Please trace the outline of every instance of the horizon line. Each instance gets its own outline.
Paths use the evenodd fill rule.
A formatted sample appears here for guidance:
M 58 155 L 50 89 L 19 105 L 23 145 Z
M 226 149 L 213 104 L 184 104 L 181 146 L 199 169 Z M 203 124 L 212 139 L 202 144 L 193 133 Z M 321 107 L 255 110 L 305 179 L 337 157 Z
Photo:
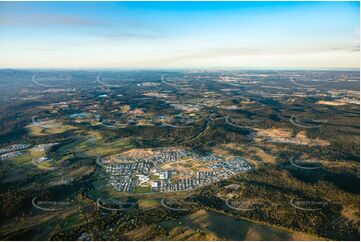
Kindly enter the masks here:
M 342 67 L 338 68 L 332 67 L 333 68 L 323 67 L 307 67 L 309 68 L 301 67 L 277 67 L 279 68 L 271 67 L 201 67 L 197 68 L 197 67 L 193 68 L 185 67 L 177 67 L 170 68 L 162 67 L 156 68 L 152 67 L 136 68 L 119 67 L 113 68 L 115 67 L 103 68 L 105 67 L 99 68 L 94 67 L 84 68 L 50 67 L 0 67 L 0 70 L 41 70 L 49 70 L 80 71 L 93 71 L 91 70 L 98 71 L 118 71 L 116 70 L 123 71 L 128 70 L 137 71 L 141 70 L 142 71 L 156 71 L 179 70 L 204 70 L 208 71 L 225 70 L 268 70 L 272 71 L 272 70 L 276 71 L 281 70 L 331 70 L 329 71 L 336 70 L 342 70 L 346 71 L 348 70 L 352 71 L 361 70 L 361 67 L 355 68 L 357 67 L 345 67 L 347 68 Z

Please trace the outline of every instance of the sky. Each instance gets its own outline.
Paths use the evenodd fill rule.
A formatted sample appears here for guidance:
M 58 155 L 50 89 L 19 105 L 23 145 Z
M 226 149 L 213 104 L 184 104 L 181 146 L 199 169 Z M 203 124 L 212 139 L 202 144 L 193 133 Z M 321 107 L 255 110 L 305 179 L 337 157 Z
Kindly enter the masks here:
M 360 2 L 0 2 L 0 68 L 68 68 L 72 69 L 111 68 L 134 69 L 194 68 L 302 68 L 360 68 Z

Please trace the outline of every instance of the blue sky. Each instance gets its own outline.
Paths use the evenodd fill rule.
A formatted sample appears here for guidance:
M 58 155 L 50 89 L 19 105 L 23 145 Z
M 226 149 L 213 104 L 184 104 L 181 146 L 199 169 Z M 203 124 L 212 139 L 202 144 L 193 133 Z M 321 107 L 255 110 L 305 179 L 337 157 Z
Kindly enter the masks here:
M 359 49 L 360 9 L 359 2 L 21 2 L 0 2 L 0 67 L 43 68 L 227 68 L 359 68 Z

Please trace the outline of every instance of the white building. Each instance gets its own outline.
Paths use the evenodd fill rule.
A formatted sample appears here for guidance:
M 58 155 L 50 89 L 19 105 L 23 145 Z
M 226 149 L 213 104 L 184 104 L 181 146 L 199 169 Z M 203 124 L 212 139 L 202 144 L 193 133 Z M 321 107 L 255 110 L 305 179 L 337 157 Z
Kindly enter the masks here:
M 150 180 L 150 178 L 148 176 L 144 175 L 137 175 L 138 179 L 138 184 L 141 185 L 142 185 Z

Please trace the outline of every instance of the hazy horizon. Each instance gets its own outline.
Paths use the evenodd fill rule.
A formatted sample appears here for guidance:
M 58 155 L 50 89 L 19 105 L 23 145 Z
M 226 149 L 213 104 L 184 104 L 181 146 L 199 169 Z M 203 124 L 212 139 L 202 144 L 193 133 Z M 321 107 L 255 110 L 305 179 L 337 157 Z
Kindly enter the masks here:
M 63 69 L 248 69 L 340 69 L 360 68 L 359 51 L 360 7 L 359 2 L 11 2 L 0 2 L 0 31 L 2 35 L 0 42 L 0 68 Z

